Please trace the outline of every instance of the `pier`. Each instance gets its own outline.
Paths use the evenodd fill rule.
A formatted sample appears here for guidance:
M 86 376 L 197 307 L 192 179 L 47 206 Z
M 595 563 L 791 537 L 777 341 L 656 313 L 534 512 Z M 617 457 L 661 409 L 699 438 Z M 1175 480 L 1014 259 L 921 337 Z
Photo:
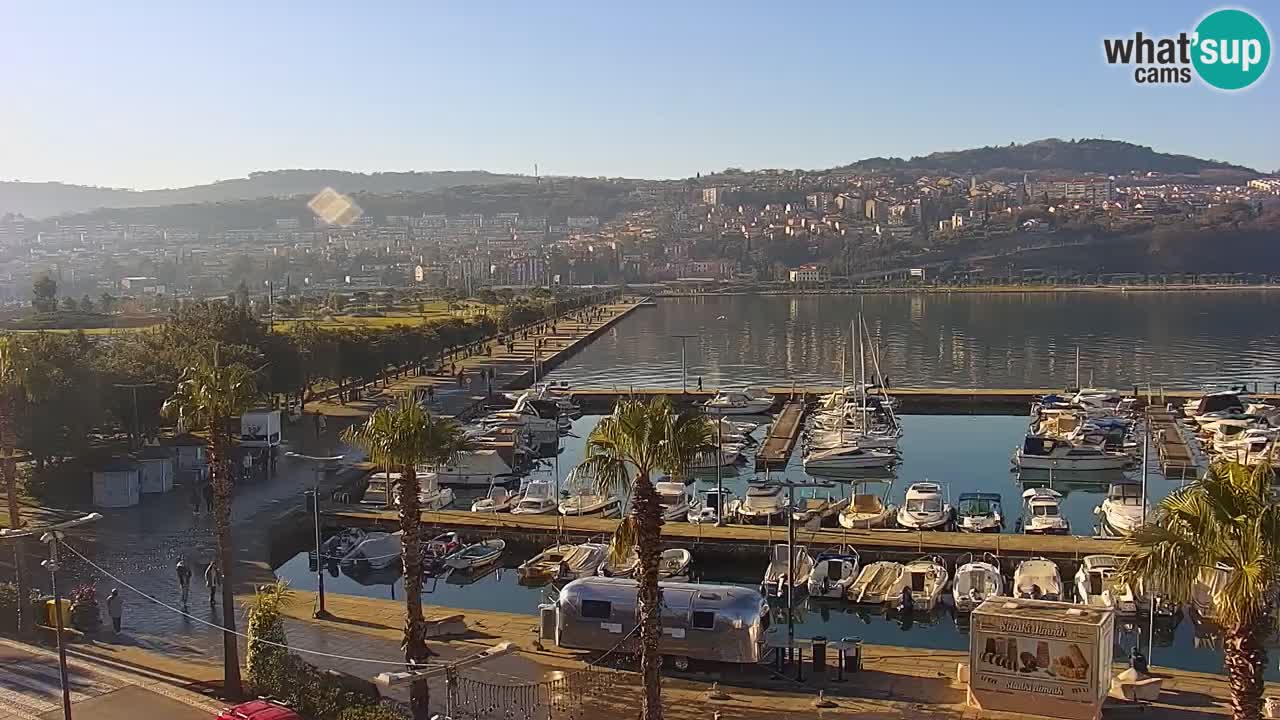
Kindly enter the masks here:
M 756 470 L 780 469 L 786 466 L 790 458 L 801 429 L 806 407 L 804 400 L 789 400 L 770 427 L 768 435 L 756 455 Z
M 1176 420 L 1174 413 L 1163 408 L 1148 407 L 1147 416 L 1162 472 L 1169 480 L 1193 480 L 1199 477 L 1200 467 L 1193 452 L 1188 445 Z
M 866 559 L 879 558 L 906 560 L 934 554 L 949 556 L 990 553 L 1004 559 L 1046 558 L 1058 561 L 1075 561 L 1089 554 L 1129 555 L 1122 540 L 1068 535 L 986 534 L 884 530 L 813 529 L 796 524 L 795 543 L 815 549 L 852 546 Z M 532 515 L 491 514 L 444 510 L 422 512 L 423 524 L 441 531 L 457 531 L 480 537 L 500 537 L 509 541 L 524 541 L 544 548 L 562 538 L 609 538 L 619 521 L 595 517 L 567 517 L 556 514 Z M 728 525 L 724 526 L 670 522 L 663 525 L 664 542 L 694 549 L 701 555 L 719 555 L 725 558 L 755 554 L 765 557 L 772 545 L 787 542 L 787 526 Z M 330 506 L 324 512 L 325 521 L 335 526 L 377 528 L 388 531 L 398 528 L 398 512 Z

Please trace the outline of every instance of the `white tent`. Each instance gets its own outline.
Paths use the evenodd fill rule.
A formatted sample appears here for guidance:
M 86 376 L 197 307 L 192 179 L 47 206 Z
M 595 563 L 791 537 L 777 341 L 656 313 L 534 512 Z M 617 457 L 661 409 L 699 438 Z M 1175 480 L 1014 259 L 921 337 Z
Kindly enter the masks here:
M 139 468 L 134 464 L 121 460 L 113 463 L 92 473 L 93 493 L 94 506 L 106 508 L 119 508 L 137 506 L 140 500 L 141 484 Z

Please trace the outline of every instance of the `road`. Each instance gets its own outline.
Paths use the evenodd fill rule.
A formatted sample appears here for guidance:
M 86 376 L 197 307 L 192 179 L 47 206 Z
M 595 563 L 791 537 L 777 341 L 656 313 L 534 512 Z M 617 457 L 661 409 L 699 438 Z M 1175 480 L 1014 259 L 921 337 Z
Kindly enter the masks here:
M 221 707 L 219 703 L 194 693 L 137 675 L 120 673 L 98 666 L 91 667 L 78 661 L 71 661 L 68 668 L 73 717 L 101 720 L 121 720 L 148 717 L 169 720 L 210 720 Z M 0 639 L 0 720 L 60 720 L 63 716 L 60 676 L 56 653 Z

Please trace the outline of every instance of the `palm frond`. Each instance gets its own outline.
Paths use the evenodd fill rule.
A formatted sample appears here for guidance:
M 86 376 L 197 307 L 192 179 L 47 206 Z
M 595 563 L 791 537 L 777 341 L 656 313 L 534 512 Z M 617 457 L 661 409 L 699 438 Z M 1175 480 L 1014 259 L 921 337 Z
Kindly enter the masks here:
M 625 564 L 631 554 L 636 552 L 639 536 L 637 524 L 632 516 L 628 516 L 621 521 L 611 537 L 609 544 L 609 562 L 615 566 L 621 566 Z

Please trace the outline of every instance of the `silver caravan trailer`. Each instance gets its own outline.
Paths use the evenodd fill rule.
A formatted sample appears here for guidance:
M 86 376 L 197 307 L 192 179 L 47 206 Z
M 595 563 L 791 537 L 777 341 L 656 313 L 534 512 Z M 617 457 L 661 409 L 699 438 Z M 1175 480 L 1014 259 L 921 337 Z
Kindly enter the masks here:
M 743 664 L 760 663 L 764 648 L 765 633 L 769 625 L 769 606 L 756 590 L 735 586 L 665 582 L 660 584 L 663 599 L 661 652 L 679 669 L 686 668 L 690 659 Z M 556 603 L 540 605 L 542 641 L 551 641 L 563 648 L 606 651 L 613 649 L 626 637 L 632 652 L 638 645 L 638 634 L 628 637 L 637 624 L 638 583 L 628 578 L 585 577 L 569 583 L 561 590 Z

